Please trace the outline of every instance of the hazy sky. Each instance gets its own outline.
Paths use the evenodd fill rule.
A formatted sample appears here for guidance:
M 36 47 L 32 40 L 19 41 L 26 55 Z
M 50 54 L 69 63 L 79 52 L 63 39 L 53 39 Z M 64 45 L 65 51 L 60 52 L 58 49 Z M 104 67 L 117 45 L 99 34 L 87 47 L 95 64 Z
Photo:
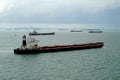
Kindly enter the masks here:
M 0 23 L 71 23 L 88 24 L 119 24 L 120 22 L 120 0 L 0 0 Z

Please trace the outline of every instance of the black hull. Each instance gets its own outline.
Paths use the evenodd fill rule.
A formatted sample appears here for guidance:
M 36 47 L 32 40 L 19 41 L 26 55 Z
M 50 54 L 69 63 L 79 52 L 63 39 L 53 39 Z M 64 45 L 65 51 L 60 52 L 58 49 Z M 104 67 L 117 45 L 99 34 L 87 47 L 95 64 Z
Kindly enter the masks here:
M 54 33 L 29 33 L 29 35 L 54 35 L 56 33 L 52 32 Z
M 78 31 L 72 30 L 69 32 L 81 32 L 83 31 Z
M 14 53 L 17 54 L 30 54 L 43 53 L 54 52 L 63 51 L 67 51 L 78 50 L 89 49 L 100 48 L 105 44 L 102 42 L 98 42 L 96 43 L 82 44 L 66 45 L 62 45 L 54 46 L 49 46 L 45 47 L 47 46 L 36 48 L 38 49 L 26 49 L 28 48 L 24 49 L 19 49 L 21 48 L 14 49 Z
M 104 31 L 89 31 L 89 33 L 102 33 Z

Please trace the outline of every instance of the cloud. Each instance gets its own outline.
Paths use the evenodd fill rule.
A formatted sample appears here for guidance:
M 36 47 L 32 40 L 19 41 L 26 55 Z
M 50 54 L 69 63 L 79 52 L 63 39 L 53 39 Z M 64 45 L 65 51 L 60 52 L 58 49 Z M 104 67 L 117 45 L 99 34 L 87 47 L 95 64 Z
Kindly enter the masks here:
M 33 21 L 38 21 L 36 20 L 43 21 L 49 21 L 54 20 L 54 21 L 59 19 L 64 21 L 64 19 L 69 20 L 69 22 L 71 18 L 73 20 L 75 19 L 82 18 L 82 16 L 86 16 L 88 17 L 92 15 L 98 15 L 99 13 L 103 13 L 107 11 L 112 10 L 119 8 L 120 8 L 120 1 L 118 0 L 23 0 L 25 1 L 17 0 L 0 0 L 0 16 L 3 20 L 3 22 L 6 18 L 9 22 L 11 18 L 13 21 L 23 21 L 21 20 L 26 21 L 24 20 Z
M 13 10 L 11 9 L 18 9 L 16 8 L 23 10 L 24 13 L 24 10 L 28 10 L 31 14 L 34 13 L 43 13 L 57 11 L 63 9 L 64 12 L 64 10 L 66 11 L 70 11 L 77 10 L 81 11 L 96 12 L 103 11 L 109 9 L 113 9 L 119 7 L 120 7 L 119 2 L 120 4 L 120 1 L 118 0 L 91 0 L 93 1 L 89 0 L 34 0 L 36 1 L 30 0 L 21 1 L 19 0 L 4 0 L 5 8 L 5 9 L 9 10 L 9 9 Z M 34 11 L 31 11 L 32 10 Z
M 4 4 L 3 0 L 0 0 L 0 13 L 4 12 Z

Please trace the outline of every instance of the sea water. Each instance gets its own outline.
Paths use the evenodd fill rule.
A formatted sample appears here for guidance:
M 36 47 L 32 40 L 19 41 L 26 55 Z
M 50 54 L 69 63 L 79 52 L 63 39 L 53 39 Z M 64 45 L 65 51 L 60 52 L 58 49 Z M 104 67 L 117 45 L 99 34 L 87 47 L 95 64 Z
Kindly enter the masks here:
M 104 42 L 104 46 L 102 48 L 94 49 L 80 50 L 57 52 L 44 53 L 36 54 L 20 55 L 14 54 L 13 50 L 16 48 L 20 47 L 22 43 L 22 37 L 24 34 L 28 36 L 28 32 L 26 31 L 0 31 L 0 80 L 120 80 L 120 32 L 110 32 L 96 33 L 78 32 L 72 33 L 68 31 L 56 31 L 54 35 L 35 36 L 33 37 L 39 40 L 39 46 L 55 45 L 70 44 L 84 43 L 95 42 L 101 41 Z

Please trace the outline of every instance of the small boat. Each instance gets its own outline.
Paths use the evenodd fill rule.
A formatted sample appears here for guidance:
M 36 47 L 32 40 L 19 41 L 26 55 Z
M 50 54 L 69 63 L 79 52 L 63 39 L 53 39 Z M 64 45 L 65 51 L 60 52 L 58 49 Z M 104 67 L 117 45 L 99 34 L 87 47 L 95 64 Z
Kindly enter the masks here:
M 77 50 L 90 49 L 97 48 L 101 48 L 104 44 L 104 42 L 97 42 L 93 43 L 79 44 L 64 45 L 60 45 L 46 46 L 41 46 L 43 47 L 38 46 L 37 42 L 39 42 L 34 39 L 31 41 L 34 42 L 31 46 L 28 47 L 27 40 L 26 42 L 26 37 L 24 34 L 23 38 L 22 45 L 20 48 L 14 49 L 14 53 L 17 54 L 28 54 L 43 53 L 53 52 L 62 51 L 66 51 Z
M 54 35 L 56 33 L 54 32 L 50 32 L 38 33 L 38 32 L 34 30 L 34 31 L 29 33 L 29 35 Z

